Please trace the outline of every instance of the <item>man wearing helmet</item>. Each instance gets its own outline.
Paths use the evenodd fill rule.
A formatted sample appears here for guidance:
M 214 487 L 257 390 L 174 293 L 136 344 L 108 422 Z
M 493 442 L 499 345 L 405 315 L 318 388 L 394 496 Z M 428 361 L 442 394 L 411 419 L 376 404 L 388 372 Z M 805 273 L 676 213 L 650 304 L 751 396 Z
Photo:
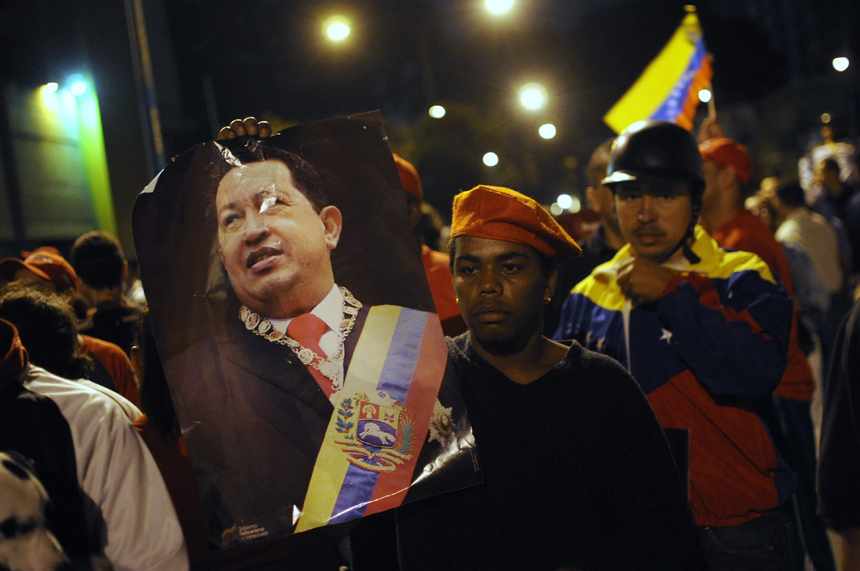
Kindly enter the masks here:
M 791 299 L 762 260 L 752 253 L 723 251 L 697 223 L 704 189 L 701 157 L 694 137 L 678 125 L 645 120 L 631 126 L 616 139 L 604 183 L 612 189 L 620 229 L 628 244 L 571 291 L 564 306 L 557 339 L 574 338 L 588 348 L 610 355 L 625 365 L 645 392 L 662 427 L 689 431 L 689 503 L 700 530 L 700 539 L 711 569 L 799 569 L 802 565 L 793 519 L 786 506 L 795 488 L 795 478 L 774 447 L 763 419 L 768 414 L 772 394 L 785 368 L 792 313 Z

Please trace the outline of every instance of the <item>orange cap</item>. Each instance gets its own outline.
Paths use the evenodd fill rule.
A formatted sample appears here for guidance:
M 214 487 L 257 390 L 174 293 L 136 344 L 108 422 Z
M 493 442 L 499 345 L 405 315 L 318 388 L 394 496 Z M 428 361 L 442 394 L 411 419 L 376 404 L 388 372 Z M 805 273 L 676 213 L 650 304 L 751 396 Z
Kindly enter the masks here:
M 582 250 L 573 239 L 545 209 L 533 199 L 508 188 L 480 185 L 470 190 L 459 194 L 454 199 L 451 237 L 468 236 L 507 241 L 531 246 L 557 263 L 561 263 L 580 255 Z
M 744 146 L 729 138 L 715 138 L 703 142 L 699 147 L 700 152 L 704 161 L 711 160 L 716 162 L 725 167 L 729 166 L 733 168 L 738 178 L 744 185 L 748 185 L 752 179 L 753 173 L 753 166 L 747 150 Z
M 24 268 L 29 270 L 41 278 L 52 282 L 57 286 L 59 293 L 71 288 L 76 290 L 78 277 L 71 265 L 61 256 L 49 250 L 40 248 L 33 252 L 23 260 L 15 258 L 6 258 L 0 262 L 0 277 L 9 281 L 13 280 L 18 270 Z
M 392 154 L 399 173 L 404 190 L 418 200 L 423 202 L 423 188 L 417 171 L 413 165 L 395 153 Z

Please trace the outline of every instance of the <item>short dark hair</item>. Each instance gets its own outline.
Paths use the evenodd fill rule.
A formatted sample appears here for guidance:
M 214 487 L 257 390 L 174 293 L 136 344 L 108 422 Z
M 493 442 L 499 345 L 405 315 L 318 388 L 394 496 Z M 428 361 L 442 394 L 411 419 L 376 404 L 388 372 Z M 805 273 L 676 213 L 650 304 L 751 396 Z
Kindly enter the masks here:
M 211 203 L 214 220 L 214 197 L 220 182 L 227 173 L 234 169 L 244 165 L 272 160 L 276 160 L 282 163 L 289 169 L 295 186 L 309 201 L 317 213 L 329 204 L 329 198 L 320 176 L 314 168 L 298 154 L 262 142 L 258 139 L 250 139 L 243 141 L 239 138 L 240 144 L 232 142 L 219 142 L 224 148 L 222 152 L 223 161 L 219 162 L 217 175 L 218 183 L 214 189 Z
M 32 363 L 58 376 L 70 379 L 88 378 L 93 370 L 93 365 L 90 358 L 80 354 L 78 348 L 78 332 L 70 306 L 56 293 L 47 288 L 33 285 L 24 285 L 13 282 L 0 289 L 0 317 L 13 324 L 18 330 L 21 341 L 27 351 Z
M 803 188 L 797 180 L 791 180 L 779 184 L 776 190 L 776 197 L 782 202 L 791 207 L 799 207 L 806 206 L 805 195 Z
M 87 286 L 97 290 L 110 289 L 122 286 L 124 262 L 124 256 L 120 244 L 114 236 L 102 231 L 93 231 L 81 235 L 73 244 L 70 255 L 70 262 L 78 276 Z

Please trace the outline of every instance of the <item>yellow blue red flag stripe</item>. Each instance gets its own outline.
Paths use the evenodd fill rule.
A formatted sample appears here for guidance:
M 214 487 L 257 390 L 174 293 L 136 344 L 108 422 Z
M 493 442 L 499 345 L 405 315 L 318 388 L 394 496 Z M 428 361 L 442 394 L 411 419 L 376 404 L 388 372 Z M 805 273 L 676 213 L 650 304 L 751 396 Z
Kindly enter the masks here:
M 296 532 L 346 521 L 395 507 L 401 503 L 410 484 L 420 450 L 425 439 L 447 360 L 447 350 L 437 315 L 395 306 L 372 307 L 363 330 L 374 334 L 361 337 L 352 358 L 345 383 L 317 460 Z M 391 431 L 389 436 L 380 431 L 380 427 Z M 362 421 L 368 429 L 362 434 Z
M 667 44 L 636 81 L 604 117 L 605 121 L 617 134 L 638 120 L 651 119 L 674 122 L 688 129 L 692 129 L 692 122 L 698 102 L 698 92 L 709 85 L 712 75 L 711 56 L 707 53 L 697 15 L 692 10 L 686 16 Z

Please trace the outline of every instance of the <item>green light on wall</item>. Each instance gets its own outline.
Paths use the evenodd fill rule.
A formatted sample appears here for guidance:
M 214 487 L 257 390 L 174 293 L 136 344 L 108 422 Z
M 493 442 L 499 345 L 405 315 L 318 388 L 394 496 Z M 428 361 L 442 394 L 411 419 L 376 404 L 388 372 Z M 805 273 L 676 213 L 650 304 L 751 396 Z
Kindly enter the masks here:
M 74 74 L 68 78 L 63 87 L 56 83 L 49 83 L 39 89 L 41 104 L 38 109 L 33 107 L 34 118 L 38 123 L 38 131 L 78 141 L 81 163 L 93 207 L 97 228 L 116 235 L 116 222 L 107 166 L 104 141 L 97 94 L 92 79 L 80 74 Z
M 81 81 L 85 87 L 84 91 L 76 96 L 78 115 L 79 134 L 81 143 L 82 158 L 90 188 L 97 222 L 99 229 L 112 234 L 117 235 L 115 214 L 109 179 L 103 134 L 98 101 L 96 90 L 90 81 Z

